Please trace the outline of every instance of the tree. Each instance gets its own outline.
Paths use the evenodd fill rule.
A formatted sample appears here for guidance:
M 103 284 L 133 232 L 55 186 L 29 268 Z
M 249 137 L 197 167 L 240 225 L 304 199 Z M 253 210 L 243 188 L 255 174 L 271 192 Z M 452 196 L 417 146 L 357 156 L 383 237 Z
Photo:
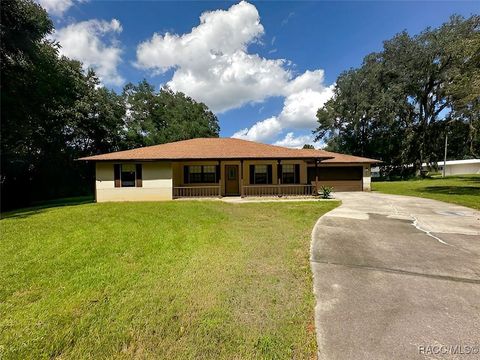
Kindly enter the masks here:
M 126 148 L 142 145 L 151 145 L 200 137 L 219 137 L 219 132 L 218 118 L 203 103 L 199 103 L 182 93 L 176 93 L 167 88 L 163 88 L 158 92 L 154 92 L 154 87 L 145 80 L 136 85 L 128 84 L 124 87 L 123 95 L 128 112 L 125 122 L 127 129 L 125 144 Z
M 87 166 L 74 161 L 78 157 L 100 150 L 109 151 L 119 147 L 119 133 L 122 128 L 123 106 L 122 98 L 107 90 L 100 87 L 93 71 L 84 74 L 81 63 L 58 55 L 58 45 L 45 38 L 53 31 L 53 26 L 45 11 L 32 0 L 12 0 L 2 4 L 1 97 L 1 177 L 2 207 L 22 206 L 36 200 L 90 193 L 89 184 L 85 179 L 92 175 Z
M 479 16 L 473 16 L 467 20 L 455 15 L 449 22 L 436 29 L 428 29 L 413 37 L 404 31 L 386 42 L 381 52 L 368 55 L 360 68 L 342 73 L 338 79 L 333 99 L 327 102 L 317 113 L 319 126 L 314 132 L 318 139 L 325 138 L 330 148 L 355 154 L 379 158 L 387 165 L 398 166 L 412 164 L 418 170 L 423 162 L 433 163 L 443 157 L 443 141 L 447 126 L 450 132 L 465 133 L 465 123 L 469 124 L 469 152 L 472 156 L 477 151 L 479 83 Z M 467 155 L 457 143 L 451 149 L 457 149 L 456 157 L 463 157 Z M 452 139 L 460 139 L 455 134 Z
M 166 89 L 155 92 L 153 86 L 144 81 L 136 85 L 128 84 L 121 95 L 103 87 L 93 70 L 84 71 L 81 63 L 58 55 L 59 45 L 46 39 L 53 30 L 53 25 L 46 12 L 32 0 L 12 0 L 2 3 L 0 32 L 2 44 L 0 51 L 1 61 L 1 177 L 2 207 L 17 207 L 27 205 L 33 201 L 91 193 L 93 168 L 74 160 L 83 156 L 197 137 L 218 137 L 219 129 L 217 117 L 203 103 L 198 103 L 183 94 Z
M 313 145 L 309 144 L 303 144 L 305 145 L 301 148 L 306 149 L 315 149 Z

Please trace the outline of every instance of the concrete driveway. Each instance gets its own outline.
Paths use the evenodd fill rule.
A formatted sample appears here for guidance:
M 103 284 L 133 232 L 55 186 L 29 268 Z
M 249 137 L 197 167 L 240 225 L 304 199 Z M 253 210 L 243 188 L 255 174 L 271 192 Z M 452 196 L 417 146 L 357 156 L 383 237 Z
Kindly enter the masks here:
M 311 263 L 314 276 L 314 288 L 316 299 L 315 318 L 320 359 L 480 359 L 480 212 L 463 207 L 427 199 L 372 193 L 337 193 L 343 204 L 319 219 L 312 233 Z

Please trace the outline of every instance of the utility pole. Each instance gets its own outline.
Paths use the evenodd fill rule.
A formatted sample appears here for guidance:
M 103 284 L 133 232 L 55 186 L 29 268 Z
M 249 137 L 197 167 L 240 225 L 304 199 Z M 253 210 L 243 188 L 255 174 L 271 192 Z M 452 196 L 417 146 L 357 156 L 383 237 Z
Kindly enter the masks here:
M 445 135 L 445 148 L 444 155 L 443 172 L 443 178 L 445 178 L 446 172 L 446 162 L 447 156 L 448 138 L 448 131 Z

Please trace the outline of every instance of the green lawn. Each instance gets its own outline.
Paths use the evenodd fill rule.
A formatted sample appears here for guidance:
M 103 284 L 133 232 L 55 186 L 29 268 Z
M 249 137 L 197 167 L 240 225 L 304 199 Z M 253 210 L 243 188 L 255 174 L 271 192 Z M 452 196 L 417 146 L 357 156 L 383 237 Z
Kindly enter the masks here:
M 388 182 L 372 182 L 372 190 L 392 194 L 405 195 L 429 198 L 433 199 L 457 204 L 477 209 L 480 209 L 480 175 L 465 175 L 461 176 L 452 176 L 444 178 L 438 177 L 419 180 L 415 180 Z
M 230 359 L 302 359 L 314 357 L 316 350 L 313 317 L 314 302 L 309 259 L 310 233 L 317 218 L 337 206 L 339 202 L 315 202 L 234 204 L 192 201 L 186 202 L 86 204 L 13 212 L 0 221 L 0 359 L 75 358 L 153 358 L 176 359 L 201 358 Z

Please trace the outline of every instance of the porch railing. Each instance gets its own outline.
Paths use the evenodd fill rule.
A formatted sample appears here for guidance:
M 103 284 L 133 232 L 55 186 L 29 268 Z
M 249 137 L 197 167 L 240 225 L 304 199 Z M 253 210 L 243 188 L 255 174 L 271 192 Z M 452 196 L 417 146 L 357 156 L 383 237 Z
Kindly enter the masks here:
M 216 185 L 217 186 L 191 186 L 173 187 L 173 197 L 175 198 L 190 197 L 188 198 L 199 197 L 221 197 L 220 186 Z
M 259 197 L 264 196 L 310 196 L 315 193 L 313 185 L 303 184 L 291 184 L 287 185 L 251 185 L 243 186 L 243 196 L 257 196 Z

